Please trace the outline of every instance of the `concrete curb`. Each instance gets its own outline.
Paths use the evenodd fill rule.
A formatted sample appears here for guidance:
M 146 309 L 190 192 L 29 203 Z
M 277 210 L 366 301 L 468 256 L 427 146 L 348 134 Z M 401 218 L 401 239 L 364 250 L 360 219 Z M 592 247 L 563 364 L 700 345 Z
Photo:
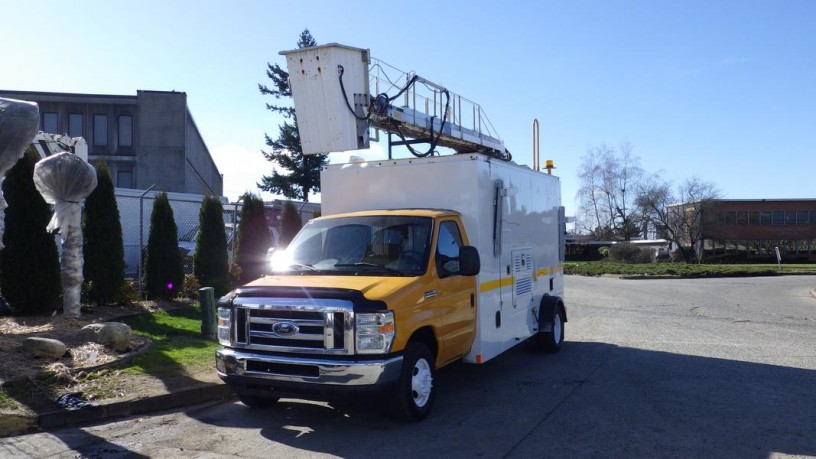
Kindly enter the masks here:
M 30 416 L 16 416 L 5 425 L 0 424 L 0 437 L 18 435 L 38 430 L 45 431 L 134 415 L 185 407 L 212 401 L 229 399 L 235 396 L 232 391 L 225 383 L 212 383 L 160 395 L 140 399 L 89 406 L 78 409 L 68 410 L 58 410 Z
M 37 418 L 37 424 L 41 430 L 45 430 L 78 425 L 108 419 L 184 407 L 211 401 L 227 399 L 234 395 L 227 384 L 217 383 L 182 390 L 171 393 L 135 400 L 86 407 L 74 410 L 62 410 L 40 414 Z

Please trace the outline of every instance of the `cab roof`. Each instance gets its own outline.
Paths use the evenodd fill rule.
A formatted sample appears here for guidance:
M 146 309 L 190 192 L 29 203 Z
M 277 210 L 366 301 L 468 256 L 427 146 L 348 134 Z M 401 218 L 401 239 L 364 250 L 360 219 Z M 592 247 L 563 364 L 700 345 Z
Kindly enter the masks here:
M 348 212 L 322 216 L 320 218 L 350 217 L 357 216 L 402 216 L 425 217 L 438 218 L 452 216 L 460 216 L 459 212 L 447 209 L 427 209 L 422 208 L 418 209 L 391 209 L 371 210 Z

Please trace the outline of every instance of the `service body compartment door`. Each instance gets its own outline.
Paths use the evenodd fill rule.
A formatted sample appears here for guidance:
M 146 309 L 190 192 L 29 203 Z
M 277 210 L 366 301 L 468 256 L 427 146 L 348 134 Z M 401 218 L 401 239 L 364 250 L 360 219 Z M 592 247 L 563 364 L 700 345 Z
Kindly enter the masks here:
M 534 266 L 532 249 L 518 249 L 511 252 L 513 288 L 512 297 L 513 308 L 517 310 L 529 308 L 533 298 Z

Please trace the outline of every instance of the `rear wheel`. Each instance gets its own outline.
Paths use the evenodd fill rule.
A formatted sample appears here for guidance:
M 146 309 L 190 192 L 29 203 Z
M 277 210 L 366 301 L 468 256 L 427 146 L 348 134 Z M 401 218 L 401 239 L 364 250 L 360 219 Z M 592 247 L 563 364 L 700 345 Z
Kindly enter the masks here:
M 564 340 L 564 320 L 562 304 L 559 300 L 547 305 L 548 297 L 545 297 L 539 310 L 539 331 L 535 337 L 535 343 L 537 348 L 545 352 L 552 353 L 559 352 Z
M 430 414 L 435 398 L 436 392 L 433 384 L 435 376 L 435 360 L 433 354 L 425 344 L 418 342 L 410 342 L 404 352 L 402 370 L 391 399 L 391 413 L 395 418 L 406 421 L 420 421 Z
M 563 343 L 564 335 L 564 321 L 560 310 L 557 308 L 553 318 L 552 332 L 544 333 L 544 349 L 546 352 L 555 353 L 559 351 Z

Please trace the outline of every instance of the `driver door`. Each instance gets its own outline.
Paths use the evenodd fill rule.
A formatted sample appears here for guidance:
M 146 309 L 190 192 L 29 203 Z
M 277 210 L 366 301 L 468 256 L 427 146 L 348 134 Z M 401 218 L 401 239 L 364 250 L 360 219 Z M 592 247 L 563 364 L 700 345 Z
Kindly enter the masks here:
M 433 300 L 434 306 L 441 315 L 440 337 L 443 345 L 440 349 L 439 362 L 444 363 L 466 354 L 470 350 L 476 331 L 475 276 L 464 276 L 459 274 L 459 252 L 464 243 L 458 222 L 454 220 L 445 220 L 440 222 L 433 266 L 436 272 L 436 296 Z

